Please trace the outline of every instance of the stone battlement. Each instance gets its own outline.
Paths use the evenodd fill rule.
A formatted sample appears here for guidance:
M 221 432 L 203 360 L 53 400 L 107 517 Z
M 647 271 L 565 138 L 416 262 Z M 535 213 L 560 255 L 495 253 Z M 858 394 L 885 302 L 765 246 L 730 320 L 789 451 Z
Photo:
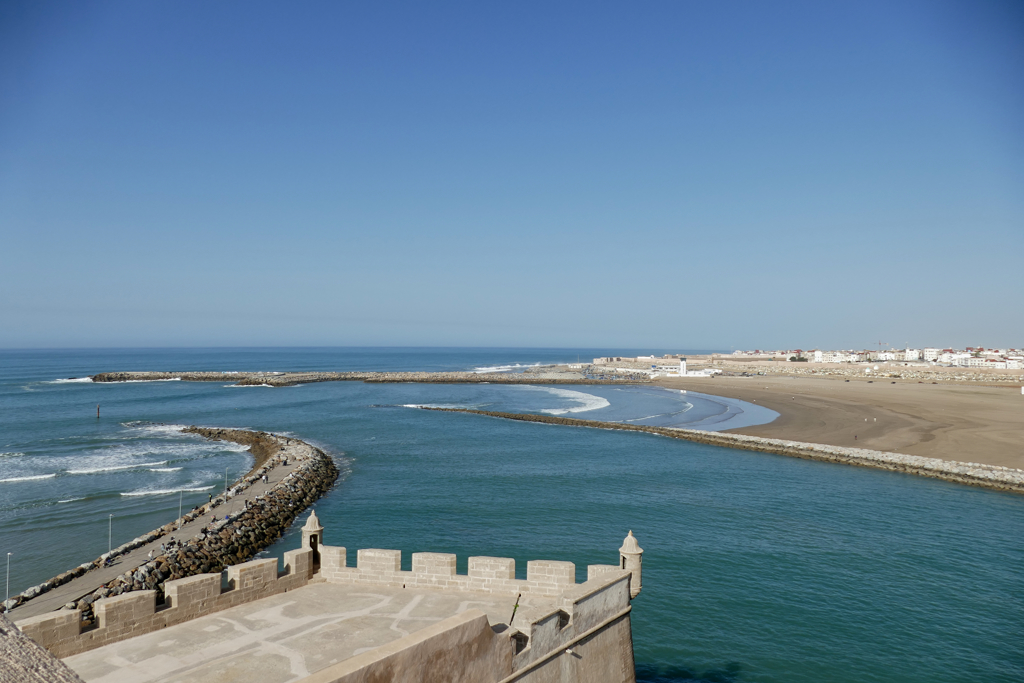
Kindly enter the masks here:
M 455 554 L 423 552 L 411 554 L 411 571 L 403 571 L 401 550 L 359 549 L 355 567 L 347 566 L 347 548 L 322 545 L 323 528 L 313 512 L 302 529 L 302 548 L 284 553 L 285 570 L 279 573 L 277 558 L 255 560 L 228 567 L 223 573 L 201 574 L 166 582 L 161 605 L 156 590 L 139 590 L 95 601 L 95 624 L 83 629 L 81 610 L 66 609 L 18 621 L 17 627 L 60 659 L 180 624 L 208 615 L 302 588 L 297 596 L 327 584 L 375 587 L 381 593 L 450 592 L 464 601 L 468 595 L 490 594 L 511 608 L 509 616 L 487 618 L 467 607 L 430 627 L 318 671 L 307 680 L 336 683 L 371 680 L 373 671 L 417 671 L 431 653 L 453 648 L 451 655 L 462 662 L 462 680 L 533 680 L 532 671 L 553 666 L 555 658 L 572 657 L 573 649 L 583 647 L 592 653 L 586 668 L 592 672 L 618 672 L 609 680 L 632 681 L 632 660 L 629 621 L 630 601 L 640 590 L 641 549 L 630 532 L 619 551 L 620 565 L 589 565 L 585 583 L 576 584 L 576 566 L 571 562 L 544 560 L 527 561 L 525 579 L 517 579 L 515 559 L 483 556 L 469 557 L 467 574 L 457 574 Z M 589 675 L 571 680 L 598 680 Z M 358 587 L 353 595 L 366 597 Z
M 165 582 L 165 603 L 157 605 L 157 590 L 134 591 L 98 600 L 93 605 L 96 622 L 91 628 L 82 629 L 82 611 L 77 609 L 56 611 L 18 621 L 16 625 L 26 634 L 58 657 L 62 658 L 108 644 L 191 620 L 201 616 L 297 588 L 307 584 L 312 576 L 312 551 L 307 548 L 284 552 L 285 572 L 278 574 L 278 558 L 255 560 L 228 567 L 226 571 L 228 587 L 222 590 L 223 573 L 202 574 Z

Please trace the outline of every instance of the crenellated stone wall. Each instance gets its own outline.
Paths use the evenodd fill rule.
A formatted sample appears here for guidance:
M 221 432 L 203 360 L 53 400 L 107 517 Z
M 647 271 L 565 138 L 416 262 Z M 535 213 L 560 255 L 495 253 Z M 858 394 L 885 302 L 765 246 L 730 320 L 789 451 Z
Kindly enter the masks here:
M 84 629 L 81 610 L 61 610 L 15 622 L 19 629 L 60 659 L 65 657 L 190 620 L 237 605 L 298 588 L 306 584 L 312 576 L 312 551 L 304 548 L 284 553 L 285 571 L 278 575 L 278 558 L 254 560 L 227 568 L 228 588 L 222 591 L 222 573 L 203 574 L 166 582 L 164 589 L 165 601 L 158 604 L 158 592 L 154 590 L 139 590 L 97 600 L 94 605 L 95 624 Z

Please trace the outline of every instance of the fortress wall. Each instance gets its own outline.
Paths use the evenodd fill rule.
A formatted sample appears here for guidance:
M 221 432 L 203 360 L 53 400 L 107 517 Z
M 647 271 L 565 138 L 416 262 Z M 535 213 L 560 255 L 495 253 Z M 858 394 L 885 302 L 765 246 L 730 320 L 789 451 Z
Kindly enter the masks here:
M 527 562 L 527 580 L 515 579 L 515 562 L 514 558 L 472 557 L 468 558 L 468 575 L 456 574 L 456 558 L 454 554 L 432 553 L 412 553 L 412 571 L 401 571 L 401 550 L 362 549 L 357 552 L 357 567 L 347 567 L 345 547 L 321 546 L 320 578 L 332 583 L 378 585 L 424 588 L 435 588 L 493 593 L 516 594 L 556 597 L 568 588 L 575 586 L 575 565 L 570 562 L 539 560 Z
M 96 627 L 82 631 L 80 610 L 63 610 L 25 619 L 16 624 L 22 631 L 56 656 L 62 658 L 199 617 L 306 585 L 311 578 L 312 550 L 300 549 L 285 553 L 287 571 L 279 576 L 277 570 L 278 560 L 273 558 L 250 561 L 227 568 L 229 588 L 222 591 L 221 573 L 203 574 L 165 582 L 165 604 L 157 605 L 158 592 L 154 590 L 133 591 L 98 600 L 94 604 Z
M 530 623 L 528 646 L 516 654 L 518 629 L 494 628 L 481 611 L 470 609 L 368 652 L 358 655 L 301 679 L 298 683 L 373 683 L 377 681 L 415 681 L 425 683 L 635 683 L 635 678 L 629 614 L 629 572 L 620 570 L 564 591 L 557 601 L 560 606 Z M 471 558 L 485 560 L 481 564 L 508 565 L 508 558 Z M 440 563 L 446 564 L 453 555 L 422 553 L 437 556 Z M 424 567 L 430 558 L 419 558 Z
M 511 651 L 507 635 L 497 634 L 491 627 L 485 614 L 475 609 L 471 609 L 414 632 L 402 638 L 334 665 L 301 679 L 300 683 L 373 683 L 379 681 L 416 681 L 420 683 L 494 683 L 511 668 Z

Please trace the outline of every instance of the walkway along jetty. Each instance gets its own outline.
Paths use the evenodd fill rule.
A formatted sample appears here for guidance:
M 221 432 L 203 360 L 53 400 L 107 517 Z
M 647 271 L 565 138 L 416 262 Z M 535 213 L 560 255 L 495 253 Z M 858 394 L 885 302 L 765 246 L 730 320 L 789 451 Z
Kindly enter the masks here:
M 244 562 L 280 538 L 300 513 L 330 489 L 340 473 L 332 459 L 320 449 L 299 440 L 258 431 L 191 426 L 181 430 L 215 440 L 226 440 L 249 446 L 255 460 L 253 469 L 224 493 L 176 520 L 7 600 L 1 607 L 17 620 L 56 609 L 80 610 L 84 628 L 94 622 L 93 603 L 97 600 L 140 590 L 156 590 L 158 602 L 163 600 L 165 582 L 199 574 L 223 571 L 224 567 Z M 112 568 L 111 563 L 140 549 L 141 564 Z M 52 597 L 64 594 L 57 604 L 47 607 L 33 605 L 33 599 L 53 603 Z M 154 547 L 156 556 L 151 560 L 146 557 L 146 546 Z M 262 485 L 265 475 L 269 485 Z
M 689 429 L 640 425 L 557 417 L 544 415 L 498 412 L 467 409 L 426 407 L 420 406 L 422 410 L 463 413 L 530 422 L 559 425 L 642 432 L 729 448 L 757 451 L 781 455 L 895 471 L 1003 491 L 1024 493 L 1024 470 L 974 463 L 952 461 L 866 449 L 842 447 L 785 440 Z

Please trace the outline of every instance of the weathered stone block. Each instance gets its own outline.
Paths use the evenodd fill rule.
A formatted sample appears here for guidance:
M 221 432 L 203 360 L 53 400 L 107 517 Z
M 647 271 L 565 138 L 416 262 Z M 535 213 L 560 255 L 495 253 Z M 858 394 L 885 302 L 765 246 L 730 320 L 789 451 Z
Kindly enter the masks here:
M 401 550 L 371 549 L 359 549 L 357 555 L 357 566 L 360 572 L 385 573 L 391 573 L 400 571 L 401 559 Z
M 144 617 L 155 614 L 156 603 L 156 591 L 152 590 L 135 591 L 112 597 L 98 600 L 94 605 L 94 612 L 97 618 L 97 623 L 100 629 L 109 629 L 113 632 L 127 624 L 133 623 Z
M 468 558 L 468 575 L 473 578 L 494 579 L 515 579 L 515 560 L 511 558 L 504 558 L 481 556 Z
M 413 553 L 412 558 L 412 570 L 413 574 L 420 574 L 441 577 L 450 577 L 455 575 L 456 569 L 456 555 L 452 554 L 434 553 Z

